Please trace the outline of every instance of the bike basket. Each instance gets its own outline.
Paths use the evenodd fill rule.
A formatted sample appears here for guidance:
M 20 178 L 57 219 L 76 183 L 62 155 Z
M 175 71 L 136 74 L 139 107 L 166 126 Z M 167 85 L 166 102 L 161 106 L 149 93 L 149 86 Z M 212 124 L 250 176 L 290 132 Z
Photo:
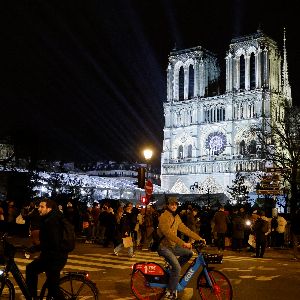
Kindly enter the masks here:
M 207 264 L 221 264 L 223 259 L 223 255 L 217 254 L 202 253 L 204 259 Z

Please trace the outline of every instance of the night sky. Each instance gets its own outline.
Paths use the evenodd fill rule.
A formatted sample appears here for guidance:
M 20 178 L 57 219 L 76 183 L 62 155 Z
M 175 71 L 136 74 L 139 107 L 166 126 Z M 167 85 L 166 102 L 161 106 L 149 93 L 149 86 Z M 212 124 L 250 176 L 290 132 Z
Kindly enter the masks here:
M 288 65 L 294 103 L 300 103 L 300 84 L 299 39 L 299 18 L 295 4 L 287 7 L 289 1 L 245 1 L 155 0 L 86 0 L 78 1 L 54 0 L 18 1 L 8 0 L 1 4 L 0 21 L 1 44 L 0 49 L 0 102 L 1 106 L 0 137 L 10 136 L 16 145 L 17 156 L 31 156 L 39 159 L 88 162 L 103 160 L 130 161 L 142 161 L 142 150 L 146 145 L 154 148 L 154 162 L 159 165 L 163 138 L 163 104 L 166 100 L 166 71 L 169 53 L 173 48 L 184 49 L 200 45 L 218 55 L 222 64 L 232 38 L 256 32 L 259 26 L 268 35 L 276 40 L 281 50 L 283 42 L 283 27 L 286 27 Z

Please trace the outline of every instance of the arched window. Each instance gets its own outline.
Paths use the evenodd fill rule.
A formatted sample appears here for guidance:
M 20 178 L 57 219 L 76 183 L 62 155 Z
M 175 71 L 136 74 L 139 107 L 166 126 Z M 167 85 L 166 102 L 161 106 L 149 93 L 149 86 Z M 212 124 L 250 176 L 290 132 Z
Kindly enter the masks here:
M 256 85 L 255 70 L 255 57 L 254 53 L 251 53 L 250 60 L 250 88 L 251 90 L 255 89 Z
M 179 74 L 179 100 L 184 100 L 184 71 L 183 67 L 180 67 Z
M 189 68 L 189 77 L 188 94 L 188 99 L 190 99 L 194 97 L 194 69 L 193 65 L 190 65 Z
M 178 148 L 178 157 L 176 158 L 181 159 L 183 158 L 183 147 L 181 144 Z
M 245 62 L 244 55 L 241 55 L 240 60 L 240 89 L 245 89 Z
M 192 145 L 190 145 L 192 144 L 188 145 L 187 153 L 187 157 L 190 158 L 192 157 Z
M 239 150 L 239 154 L 243 155 L 244 153 L 245 155 L 245 149 L 246 151 L 245 146 L 245 141 L 243 140 L 241 141 L 239 146 L 240 146 Z

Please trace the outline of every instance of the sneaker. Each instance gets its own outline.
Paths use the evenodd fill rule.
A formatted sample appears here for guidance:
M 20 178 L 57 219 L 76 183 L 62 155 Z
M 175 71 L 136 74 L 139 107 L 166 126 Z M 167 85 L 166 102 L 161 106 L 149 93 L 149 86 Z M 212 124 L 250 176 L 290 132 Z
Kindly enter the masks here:
M 113 251 L 115 256 L 118 256 L 118 252 L 114 250 L 115 251 Z
M 134 258 L 135 256 L 135 254 L 133 254 L 128 256 L 131 258 Z
M 164 295 L 161 299 L 163 300 L 164 299 L 174 300 L 178 299 L 177 297 L 177 293 L 175 292 L 169 291 L 171 290 L 166 290 L 165 294 Z

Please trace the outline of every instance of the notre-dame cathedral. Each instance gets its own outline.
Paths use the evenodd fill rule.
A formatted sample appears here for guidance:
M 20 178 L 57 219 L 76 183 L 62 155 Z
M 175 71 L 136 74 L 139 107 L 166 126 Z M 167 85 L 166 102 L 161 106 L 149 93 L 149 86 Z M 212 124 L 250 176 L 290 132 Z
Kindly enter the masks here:
M 276 42 L 259 29 L 255 34 L 232 39 L 225 57 L 226 79 L 225 92 L 220 94 L 221 69 L 216 55 L 200 46 L 188 49 L 172 51 L 169 56 L 167 71 L 167 97 L 164 103 L 164 115 L 165 119 L 163 149 L 161 156 L 161 184 L 163 190 L 183 194 L 227 193 L 227 186 L 231 186 L 237 172 L 248 174 L 247 183 L 251 191 L 255 190 L 255 186 L 257 179 L 256 175 L 265 169 L 265 161 L 261 158 L 260 151 L 261 146 L 252 128 L 254 126 L 262 126 L 267 119 L 268 123 L 280 113 L 280 105 L 285 100 L 291 101 L 291 90 L 288 78 L 287 57 L 285 42 L 285 31 L 283 35 L 283 48 L 281 52 Z

